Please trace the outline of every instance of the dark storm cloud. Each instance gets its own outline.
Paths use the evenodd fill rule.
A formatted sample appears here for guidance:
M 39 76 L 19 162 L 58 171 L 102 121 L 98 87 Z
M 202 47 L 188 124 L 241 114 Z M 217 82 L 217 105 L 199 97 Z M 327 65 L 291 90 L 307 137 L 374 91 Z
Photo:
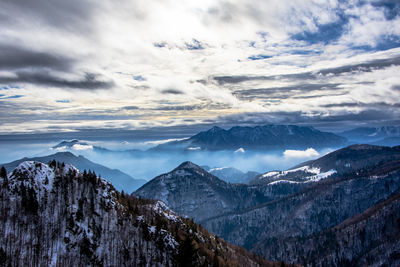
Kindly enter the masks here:
M 346 95 L 350 92 L 346 90 L 343 90 L 338 93 L 326 94 L 306 95 L 302 96 L 290 96 L 290 98 L 297 99 L 308 99 L 324 97 L 339 96 Z
M 299 111 L 297 112 L 280 112 L 258 113 L 245 113 L 218 117 L 217 123 L 221 124 L 238 125 L 244 125 L 242 124 L 251 125 L 274 124 L 293 124 L 322 125 L 332 125 L 336 124 L 340 127 L 346 128 L 359 123 L 380 123 L 394 121 L 398 119 L 399 113 L 392 110 L 372 109 L 368 109 L 357 113 L 348 112 L 343 114 L 335 114 L 331 115 L 325 114 L 306 114 Z
M 357 64 L 351 64 L 332 68 L 322 69 L 318 71 L 314 72 L 307 72 L 296 74 L 277 75 L 265 76 L 248 76 L 244 75 L 234 76 L 214 76 L 213 78 L 217 83 L 221 85 L 226 84 L 236 84 L 248 81 L 276 80 L 288 79 L 289 80 L 305 80 L 314 79 L 318 78 L 318 75 L 326 75 L 331 74 L 338 75 L 347 73 L 358 72 L 370 72 L 375 69 L 382 69 L 391 66 L 396 65 L 400 65 L 400 58 L 398 55 L 397 57 L 382 59 L 377 59 Z
M 98 79 L 98 75 L 90 73 L 85 73 L 84 77 L 78 80 L 69 80 L 62 78 L 57 77 L 53 75 L 47 71 L 17 71 L 15 73 L 16 77 L 0 77 L 0 83 L 6 84 L 11 83 L 26 83 L 39 85 L 50 86 L 65 88 L 72 88 L 93 90 L 98 89 L 106 89 L 110 88 L 114 86 L 114 81 L 103 81 Z
M 121 109 L 125 110 L 136 110 L 141 109 L 137 106 L 126 106 Z
M 183 91 L 175 89 L 165 89 L 167 90 L 162 90 L 161 93 L 166 94 L 170 94 L 177 95 L 186 94 Z
M 285 98 L 293 96 L 293 94 L 297 92 L 300 93 L 305 93 L 314 91 L 329 90 L 341 90 L 340 85 L 341 84 L 301 84 L 293 86 L 281 87 L 264 88 L 258 89 L 253 89 L 237 90 L 232 93 L 242 99 L 251 99 L 256 98 L 258 99 L 263 97 L 268 98 L 274 97 L 279 99 L 280 98 Z
M 217 110 L 226 109 L 230 108 L 230 105 L 222 103 L 213 103 L 209 102 L 209 103 L 200 104 L 188 105 L 176 105 L 160 106 L 153 109 L 151 110 L 164 111 L 184 111 L 203 110 Z
M 69 58 L 59 55 L 53 54 L 46 52 L 28 50 L 28 49 L 14 45 L 0 44 L 0 69 L 11 70 L 11 69 L 28 68 L 48 68 L 58 70 L 69 70 L 73 64 L 73 60 Z
M 359 107 L 378 108 L 400 108 L 400 103 L 390 104 L 392 103 L 380 102 L 367 103 L 361 102 L 347 102 L 349 103 L 343 102 L 345 103 L 337 103 L 322 105 L 321 107 L 329 108 L 333 108 L 337 107 L 340 108 Z
M 2 0 L 0 4 L 0 16 L 4 22 L 13 25 L 20 20 L 23 22 L 29 22 L 46 25 L 46 27 L 52 27 L 73 32 L 82 32 L 89 33 L 93 31 L 92 19 L 98 6 L 95 2 L 75 0 L 61 1 L 35 0 L 36 1 L 26 0 Z

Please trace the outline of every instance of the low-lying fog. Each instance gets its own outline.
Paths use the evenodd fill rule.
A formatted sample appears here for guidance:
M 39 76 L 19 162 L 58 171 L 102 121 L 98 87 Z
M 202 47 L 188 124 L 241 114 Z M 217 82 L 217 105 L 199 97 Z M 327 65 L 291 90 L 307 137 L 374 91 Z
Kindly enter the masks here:
M 91 145 L 78 146 L 68 149 L 67 148 L 55 149 L 51 148 L 63 140 L 59 140 L 59 142 L 0 142 L 0 163 L 5 163 L 25 157 L 43 156 L 53 154 L 62 151 L 69 151 L 76 155 L 81 155 L 94 162 L 111 168 L 118 169 L 134 177 L 149 180 L 160 174 L 171 171 L 181 163 L 185 161 L 191 161 L 201 166 L 206 165 L 210 167 L 233 167 L 245 172 L 250 171 L 254 171 L 262 173 L 272 170 L 282 170 L 287 169 L 305 161 L 317 158 L 333 150 L 331 149 L 325 149 L 318 152 L 312 148 L 303 151 L 297 150 L 289 150 L 278 152 L 264 151 L 266 152 L 256 152 L 239 149 L 235 152 L 231 151 L 221 151 L 217 152 L 203 151 L 179 152 L 155 152 L 145 151 L 149 148 L 164 141 L 146 141 L 138 143 L 119 141 L 98 141 L 94 142 L 82 141 Z M 119 151 L 133 149 L 141 149 L 137 152 L 115 152 L 101 153 L 94 150 L 92 146 L 97 146 L 109 149 L 115 151 Z

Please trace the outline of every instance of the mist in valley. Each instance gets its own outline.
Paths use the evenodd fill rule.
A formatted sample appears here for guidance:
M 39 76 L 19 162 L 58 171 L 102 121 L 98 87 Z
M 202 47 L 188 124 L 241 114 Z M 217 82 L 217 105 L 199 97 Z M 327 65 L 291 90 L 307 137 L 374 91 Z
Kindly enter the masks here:
M 2 143 L 0 147 L 0 162 L 5 163 L 25 157 L 32 157 L 45 156 L 59 152 L 63 152 L 68 151 L 77 156 L 81 155 L 94 162 L 113 169 L 118 169 L 128 174 L 134 178 L 149 180 L 163 173 L 169 172 L 180 164 L 185 161 L 190 161 L 200 166 L 217 167 L 233 167 L 244 172 L 251 171 L 262 173 L 273 170 L 285 170 L 305 161 L 317 158 L 333 150 L 332 149 L 316 150 L 312 148 L 305 150 L 265 151 L 247 151 L 243 149 L 239 149 L 235 151 L 149 151 L 148 149 L 156 145 L 169 140 L 149 140 L 137 142 L 127 142 L 122 140 L 104 141 L 89 141 L 79 140 L 83 145 L 76 145 L 71 148 L 66 147 L 52 148 L 64 140 L 55 141 L 25 142 Z M 98 147 L 106 149 L 104 151 L 99 151 Z

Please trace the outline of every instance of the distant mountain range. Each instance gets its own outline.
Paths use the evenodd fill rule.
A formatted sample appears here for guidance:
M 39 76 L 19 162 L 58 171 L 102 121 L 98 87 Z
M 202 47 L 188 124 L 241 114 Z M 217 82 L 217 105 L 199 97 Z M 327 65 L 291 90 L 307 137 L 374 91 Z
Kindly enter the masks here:
M 264 125 L 266 126 L 246 127 L 235 126 L 228 130 L 215 126 L 207 131 L 201 132 L 187 139 L 178 141 L 174 141 L 159 145 L 151 150 L 185 150 L 189 151 L 204 150 L 208 150 L 212 151 L 219 150 L 271 150 L 299 149 L 336 147 L 340 147 L 346 145 L 347 139 L 332 133 L 324 132 L 318 130 L 312 127 L 308 127 L 291 125 Z
M 191 220 L 180 217 L 173 212 L 162 202 L 136 198 L 116 191 L 110 183 L 89 172 L 82 173 L 71 165 L 52 162 L 49 165 L 32 161 L 24 161 L 8 174 L 1 172 L 0 179 L 0 205 L 1 209 L 0 232 L 0 266 L 179 266 L 261 266 L 287 266 L 286 264 L 267 261 L 248 252 L 244 249 L 230 244 L 205 230 Z
M 89 160 L 82 156 L 76 156 L 70 152 L 59 152 L 54 154 L 46 156 L 40 157 L 25 158 L 8 163 L 0 164 L 0 166 L 4 166 L 8 171 L 10 171 L 17 167 L 21 162 L 28 161 L 36 161 L 44 163 L 48 163 L 53 160 L 64 163 L 73 165 L 83 172 L 85 170 L 90 170 L 103 177 L 113 184 L 118 190 L 123 190 L 126 192 L 130 193 L 134 191 L 148 181 L 141 179 L 136 179 L 127 174 L 116 169 L 111 169 L 99 164 L 93 162 Z
M 242 183 L 247 184 L 260 174 L 260 173 L 252 171 L 249 171 L 245 173 L 241 171 L 238 169 L 231 167 L 217 167 L 211 168 L 207 166 L 201 166 L 201 169 L 202 168 L 211 174 L 215 175 L 215 176 L 224 181 L 230 183 Z
M 368 145 L 354 145 L 333 152 L 316 160 L 307 162 L 287 171 L 270 172 L 259 176 L 247 185 L 241 184 L 235 185 L 226 183 L 192 163 L 186 162 L 171 172 L 155 178 L 137 190 L 134 195 L 163 200 L 171 208 L 181 214 L 194 218 L 209 230 L 238 245 L 243 246 L 261 255 L 271 257 L 275 260 L 282 260 L 306 265 L 314 263 L 319 266 L 367 265 L 382 264 L 393 266 L 400 264 L 399 249 L 399 228 L 389 225 L 400 211 L 400 205 L 395 195 L 400 194 L 400 147 L 383 147 Z M 346 251 L 340 248 L 342 240 L 353 240 L 357 246 L 346 245 Z M 375 219 L 376 214 L 382 214 L 382 220 Z M 388 257 L 383 257 L 380 253 L 383 249 Z M 302 250 L 298 245 L 303 243 L 306 247 Z M 326 253 L 325 248 L 329 249 L 330 254 Z M 367 259 L 362 255 L 370 255 Z M 384 237 L 381 233 L 386 230 Z M 393 214 L 388 214 L 391 209 Z
M 400 126 L 385 126 L 381 127 L 361 127 L 339 133 L 338 135 L 342 136 L 346 138 L 351 142 L 356 143 L 365 143 L 377 145 L 388 146 L 395 146 L 400 145 Z

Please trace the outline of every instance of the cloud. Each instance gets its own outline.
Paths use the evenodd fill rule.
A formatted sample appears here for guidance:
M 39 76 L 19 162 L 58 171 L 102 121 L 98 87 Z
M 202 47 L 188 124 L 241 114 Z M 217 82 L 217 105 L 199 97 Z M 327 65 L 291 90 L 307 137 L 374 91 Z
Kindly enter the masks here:
M 15 130 L 69 129 L 102 127 L 145 128 L 172 127 L 214 124 L 294 123 L 321 126 L 360 123 L 378 123 L 395 120 L 399 110 L 394 100 L 399 99 L 400 43 L 400 4 L 395 1 L 340 1 L 334 0 L 274 1 L 251 0 L 245 3 L 237 0 L 188 1 L 184 2 L 168 1 L 120 0 L 116 6 L 107 1 L 98 2 L 86 1 L 5 0 L 0 2 L 0 21 L 5 30 L 0 33 L 0 87 L 5 97 L 22 95 L 19 99 L 2 99 L 0 124 L 2 131 Z M 70 100 L 68 104 L 62 105 L 59 100 Z M 61 126 L 61 121 L 69 126 Z M 23 120 L 32 119 L 29 123 Z
M 315 158 L 319 157 L 320 155 L 316 150 L 312 148 L 309 148 L 305 150 L 286 150 L 283 152 L 283 156 L 287 159 L 300 158 L 308 159 Z
M 31 50 L 21 47 L 14 45 L 0 44 L 0 69 L 7 69 L 5 70 L 24 68 L 48 68 L 58 70 L 68 70 L 72 67 L 73 60 L 62 55 L 52 54 L 48 52 L 37 51 Z
M 98 75 L 91 73 L 85 73 L 83 77 L 79 79 L 75 80 L 63 78 L 58 77 L 54 75 L 47 71 L 15 71 L 16 77 L 0 77 L 0 83 L 24 83 L 40 85 L 57 87 L 74 89 L 74 88 L 91 90 L 100 89 L 106 89 L 110 88 L 114 86 L 114 82 L 109 80 L 108 81 L 100 80 Z
M 73 150 L 81 151 L 84 150 L 92 150 L 93 148 L 93 146 L 91 145 L 78 144 L 74 144 L 72 147 Z
M 160 91 L 164 94 L 168 94 L 179 95 L 184 94 L 184 92 L 176 89 L 168 89 Z

